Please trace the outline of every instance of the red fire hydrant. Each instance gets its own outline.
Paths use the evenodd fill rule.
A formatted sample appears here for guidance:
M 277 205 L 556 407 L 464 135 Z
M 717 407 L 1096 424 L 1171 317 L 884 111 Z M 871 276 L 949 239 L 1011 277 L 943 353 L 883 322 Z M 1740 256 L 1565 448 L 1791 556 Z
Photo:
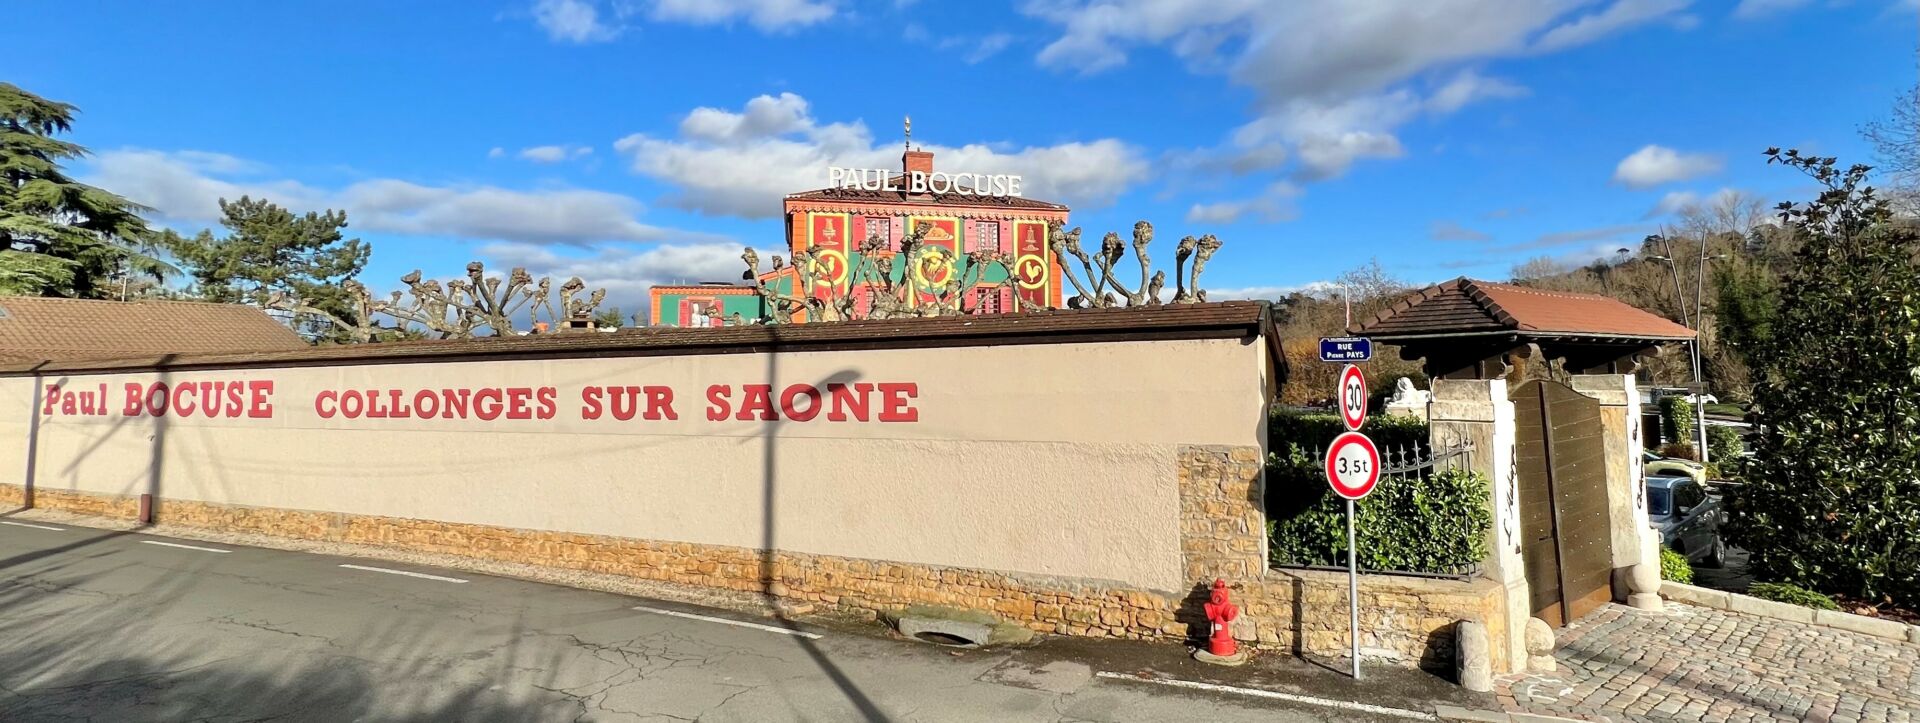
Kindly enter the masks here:
M 1237 644 L 1229 629 L 1231 622 L 1239 615 L 1239 608 L 1230 602 L 1227 584 L 1223 579 L 1216 579 L 1212 585 L 1209 600 L 1203 607 L 1205 614 L 1212 626 L 1208 652 L 1212 655 L 1222 657 L 1231 657 L 1237 654 Z

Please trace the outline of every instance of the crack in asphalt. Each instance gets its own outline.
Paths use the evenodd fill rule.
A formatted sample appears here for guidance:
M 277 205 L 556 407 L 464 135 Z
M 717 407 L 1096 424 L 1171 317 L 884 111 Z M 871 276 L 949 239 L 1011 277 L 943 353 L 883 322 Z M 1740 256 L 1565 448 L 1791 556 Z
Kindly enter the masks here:
M 312 634 L 276 627 L 274 623 L 268 622 L 250 622 L 238 620 L 237 616 L 244 613 L 234 613 L 228 615 L 207 619 L 207 623 L 230 625 L 254 629 L 301 638 L 313 639 L 321 641 L 331 648 L 339 649 L 342 647 L 332 638 L 327 636 Z

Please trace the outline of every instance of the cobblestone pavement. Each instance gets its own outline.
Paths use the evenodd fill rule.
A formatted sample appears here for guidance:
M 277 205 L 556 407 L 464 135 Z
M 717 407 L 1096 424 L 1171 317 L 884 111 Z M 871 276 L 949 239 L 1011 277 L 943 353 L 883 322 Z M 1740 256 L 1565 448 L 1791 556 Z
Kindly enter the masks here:
M 1496 693 L 1508 711 L 1612 721 L 1920 721 L 1920 646 L 1833 629 L 1670 603 L 1665 612 L 1648 612 L 1610 604 L 1558 633 L 1557 672 L 1506 676 L 1496 683 Z

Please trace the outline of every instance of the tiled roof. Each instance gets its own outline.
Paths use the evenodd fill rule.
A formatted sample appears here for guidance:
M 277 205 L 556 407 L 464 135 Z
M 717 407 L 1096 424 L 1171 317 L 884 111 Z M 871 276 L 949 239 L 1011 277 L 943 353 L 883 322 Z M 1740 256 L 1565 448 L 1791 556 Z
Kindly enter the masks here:
M 1173 338 L 1272 337 L 1268 307 L 1264 302 L 1233 301 L 1131 308 L 1047 311 L 1013 314 L 702 328 L 651 327 L 610 331 L 310 347 L 284 351 L 193 354 L 164 359 L 154 357 L 75 361 L 34 367 L 0 361 L 0 375 L 40 372 L 78 372 L 162 368 L 175 369 L 330 365 L 567 357 L 672 355 L 947 346 L 1062 343 L 1132 339 Z
M 239 305 L 167 301 L 141 301 L 127 302 L 31 297 L 0 297 L 0 363 L 63 361 L 171 354 L 286 351 L 310 348 L 298 335 L 257 308 Z
M 939 193 L 911 194 L 905 191 L 878 191 L 850 188 L 828 188 L 787 194 L 787 201 L 827 201 L 857 203 L 897 203 L 936 206 L 960 206 L 990 208 L 1063 211 L 1069 210 L 1065 205 L 1014 196 L 979 196 L 956 193 Z M 895 175 L 890 185 L 903 189 L 908 185 L 905 176 Z
M 1526 336 L 1577 337 L 1670 341 L 1694 338 L 1693 330 L 1612 298 L 1599 295 L 1552 291 L 1459 278 L 1414 292 L 1351 331 L 1385 341 L 1401 338 L 1458 334 L 1475 335 L 1510 332 Z

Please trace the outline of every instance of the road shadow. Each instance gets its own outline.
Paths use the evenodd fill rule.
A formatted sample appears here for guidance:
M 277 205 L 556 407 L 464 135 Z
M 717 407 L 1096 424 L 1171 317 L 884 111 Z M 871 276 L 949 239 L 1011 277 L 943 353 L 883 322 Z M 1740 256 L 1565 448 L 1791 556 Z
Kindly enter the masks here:
M 773 593 L 777 575 L 777 506 L 779 466 L 777 452 L 780 431 L 786 421 L 784 413 L 777 420 L 765 422 L 762 436 L 762 541 L 760 553 L 759 587 L 763 601 L 788 628 L 798 629 L 781 611 L 781 599 Z M 814 640 L 793 635 L 795 642 L 846 697 L 864 720 L 875 723 L 889 720 L 867 694 L 836 664 L 831 660 Z M 777 404 L 782 386 L 779 378 L 780 352 L 777 346 L 766 350 L 765 383 L 773 387 L 773 401 Z M 815 389 L 827 390 L 830 384 L 850 384 L 861 377 L 853 369 L 844 369 L 812 383 Z

